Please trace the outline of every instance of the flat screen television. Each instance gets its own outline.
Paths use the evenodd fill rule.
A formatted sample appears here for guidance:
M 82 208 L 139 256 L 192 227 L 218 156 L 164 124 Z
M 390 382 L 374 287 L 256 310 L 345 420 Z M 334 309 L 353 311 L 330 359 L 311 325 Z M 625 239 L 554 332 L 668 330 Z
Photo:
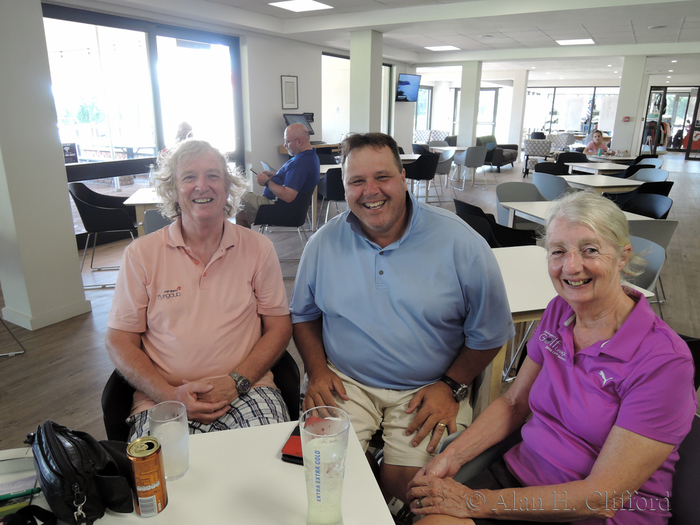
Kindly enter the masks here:
M 418 92 L 420 84 L 421 76 L 417 75 L 401 73 L 399 75 L 395 102 L 416 102 L 417 100 Z
M 298 123 L 303 124 L 307 129 L 310 135 L 314 135 L 315 134 L 313 129 L 303 114 L 283 114 L 285 121 L 287 126 Z

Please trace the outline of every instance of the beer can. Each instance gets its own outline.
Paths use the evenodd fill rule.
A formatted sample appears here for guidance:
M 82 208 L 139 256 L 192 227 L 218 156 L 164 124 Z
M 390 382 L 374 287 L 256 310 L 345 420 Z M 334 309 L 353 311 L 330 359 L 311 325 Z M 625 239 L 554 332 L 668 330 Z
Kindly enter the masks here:
M 167 495 L 161 445 L 155 437 L 143 437 L 135 440 L 127 446 L 127 454 L 132 465 L 136 498 L 136 511 L 142 517 L 152 517 L 161 512 L 167 505 Z

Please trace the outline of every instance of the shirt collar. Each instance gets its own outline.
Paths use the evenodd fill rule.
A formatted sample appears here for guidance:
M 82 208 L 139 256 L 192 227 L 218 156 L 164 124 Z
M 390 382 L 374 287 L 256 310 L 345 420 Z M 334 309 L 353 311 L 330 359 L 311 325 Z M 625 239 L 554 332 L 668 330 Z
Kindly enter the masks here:
M 170 247 L 181 247 L 186 248 L 182 233 L 181 217 L 177 217 L 175 221 L 168 226 L 168 237 L 167 242 Z M 224 222 L 224 229 L 219 248 L 219 250 L 225 250 L 234 246 L 238 240 L 239 234 L 236 228 L 229 220 L 225 219 Z
M 380 248 L 377 244 L 369 240 L 362 229 L 360 222 L 356 215 L 351 211 L 349 210 L 345 220 L 350 226 L 353 232 L 365 239 L 370 244 L 378 249 L 385 250 L 392 250 L 398 247 L 408 236 L 410 232 L 414 227 L 417 221 L 417 217 L 420 212 L 420 208 L 416 199 L 409 191 L 406 191 L 406 200 L 408 219 L 408 224 L 406 229 L 401 238 L 384 248 Z

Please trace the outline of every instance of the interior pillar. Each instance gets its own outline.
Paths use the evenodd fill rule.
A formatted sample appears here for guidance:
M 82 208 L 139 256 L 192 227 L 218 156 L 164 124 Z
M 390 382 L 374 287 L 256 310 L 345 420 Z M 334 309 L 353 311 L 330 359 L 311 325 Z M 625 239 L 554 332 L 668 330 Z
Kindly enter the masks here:
M 457 142 L 459 146 L 472 146 L 476 144 L 476 130 L 478 113 L 482 66 L 482 62 L 472 62 L 462 62 L 461 96 L 459 122 L 459 130 Z
M 511 117 L 507 143 L 522 145 L 523 127 L 527 97 L 527 86 L 529 75 L 529 70 L 513 71 L 513 95 L 511 110 Z
M 0 278 L 5 304 L 1 314 L 6 320 L 30 330 L 39 328 L 90 311 L 90 302 L 86 300 L 81 277 L 62 149 L 57 128 L 57 116 L 51 90 L 51 82 L 40 0 L 0 1 L 0 63 L 2 67 L 0 78 L 0 209 Z
M 382 34 L 376 31 L 368 30 L 368 31 L 351 32 L 351 39 L 350 56 L 351 60 L 350 73 L 350 131 L 357 132 L 381 132 L 381 98 L 383 39 Z
M 638 150 L 640 138 L 640 128 L 646 109 L 645 91 L 648 81 L 648 77 L 645 73 L 646 56 L 626 56 L 624 61 L 613 134 L 612 147 L 616 150 L 628 150 L 633 157 Z M 624 121 L 624 117 L 629 117 L 628 122 Z

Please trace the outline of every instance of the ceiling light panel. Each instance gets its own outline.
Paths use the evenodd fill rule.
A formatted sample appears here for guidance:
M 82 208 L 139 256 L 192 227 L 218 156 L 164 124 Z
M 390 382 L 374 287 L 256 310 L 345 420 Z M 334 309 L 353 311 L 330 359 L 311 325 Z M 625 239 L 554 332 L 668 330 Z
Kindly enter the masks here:
M 314 0 L 285 0 L 287 1 L 273 2 L 269 3 L 270 6 L 276 7 L 295 12 L 304 12 L 328 9 L 332 9 L 333 7 Z

